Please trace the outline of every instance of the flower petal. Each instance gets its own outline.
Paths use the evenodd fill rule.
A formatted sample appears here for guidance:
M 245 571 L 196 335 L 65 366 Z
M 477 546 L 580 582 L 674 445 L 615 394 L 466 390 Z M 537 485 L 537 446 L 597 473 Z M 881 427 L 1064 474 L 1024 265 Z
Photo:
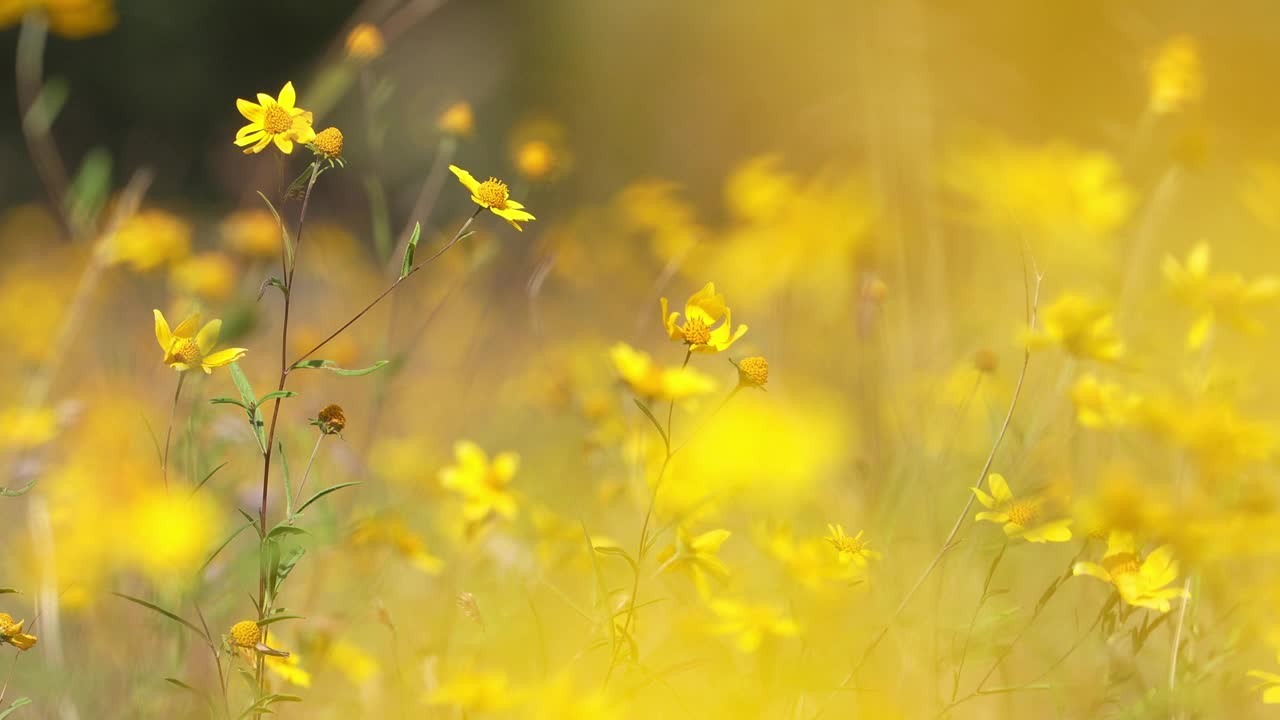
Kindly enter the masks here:
M 474 194 L 480 184 L 469 172 L 451 164 L 449 168 L 458 179 L 466 188 Z
M 196 337 L 196 343 L 202 356 L 208 355 L 216 345 L 219 337 L 222 323 L 221 319 L 215 319 L 210 321 L 202 327 Z
M 989 473 L 987 480 L 992 496 L 996 502 L 1001 504 L 1006 503 L 1013 499 L 1013 496 L 1004 477 L 998 473 Z
M 296 93 L 292 82 L 288 81 L 282 88 L 279 94 L 277 102 L 281 106 L 287 110 L 294 108 L 296 101 Z
M 262 106 L 243 99 L 237 98 L 236 103 L 239 112 L 248 120 L 252 123 L 260 124 L 264 116 L 264 110 Z
M 172 336 L 182 338 L 191 338 L 195 335 L 200 326 L 201 317 L 199 311 L 186 317 L 177 327 L 173 329 Z
M 244 356 L 248 351 L 244 348 L 227 348 L 222 350 L 215 352 L 203 358 L 202 363 L 206 370 L 210 368 L 221 367 L 236 361 Z
M 154 308 L 153 312 L 155 321 L 155 335 L 158 342 L 164 352 L 167 353 L 170 347 L 172 340 L 172 333 L 166 319 L 160 310 Z

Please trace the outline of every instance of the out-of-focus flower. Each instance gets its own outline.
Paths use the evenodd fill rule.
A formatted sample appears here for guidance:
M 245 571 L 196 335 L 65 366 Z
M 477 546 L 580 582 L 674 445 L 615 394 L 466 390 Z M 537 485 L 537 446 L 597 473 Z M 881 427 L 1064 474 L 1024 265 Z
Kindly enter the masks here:
M 680 312 L 670 312 L 667 297 L 660 298 L 661 318 L 667 333 L 672 340 L 685 343 L 691 352 L 716 353 L 724 351 L 749 331 L 745 324 L 740 324 L 735 332 L 732 325 L 731 313 L 722 294 L 717 293 L 713 282 L 708 282 L 704 287 L 690 297 L 686 303 L 683 323 L 679 323 Z
M 264 665 L 267 670 L 289 683 L 298 687 L 307 688 L 311 687 L 312 681 L 311 673 L 301 666 L 301 657 L 296 653 L 282 654 L 268 654 L 264 656 Z
M 474 129 L 474 116 L 471 104 L 465 101 L 455 103 L 446 108 L 438 120 L 438 126 L 442 132 L 454 135 L 463 136 L 470 135 Z
M 118 19 L 112 0 L 4 0 L 0 5 L 0 28 L 8 27 L 19 23 L 28 12 L 35 10 L 43 10 L 48 18 L 50 32 L 69 39 L 80 39 L 106 33 L 116 26 Z
M 677 536 L 674 544 L 664 549 L 658 556 L 659 572 L 674 570 L 684 571 L 690 575 L 701 592 L 707 593 L 707 575 L 722 581 L 729 577 L 729 569 L 718 556 L 721 546 L 731 535 L 730 531 L 723 529 L 713 530 L 694 536 L 682 525 L 677 532 Z
M 1043 510 L 1043 500 L 1038 498 L 1018 500 L 1014 498 L 1004 477 L 998 473 L 990 473 L 987 480 L 991 495 L 976 487 L 970 488 L 981 504 L 989 510 L 976 514 L 975 519 L 1003 525 L 1004 533 L 1011 538 L 1020 538 L 1037 543 L 1070 541 L 1072 534 L 1068 526 L 1072 523 L 1070 518 L 1045 521 Z
M 342 640 L 336 640 L 326 646 L 324 652 L 324 658 L 327 663 L 335 667 L 353 683 L 358 685 L 368 681 L 379 673 L 379 665 L 377 660 L 365 650 L 355 644 Z
M 7 643 L 12 645 L 22 651 L 28 650 L 39 642 L 37 636 L 22 632 L 26 620 L 15 621 L 13 617 L 6 613 L 0 612 L 0 644 Z
M 556 160 L 550 145 L 543 141 L 527 141 L 515 149 L 515 165 L 518 171 L 527 178 L 533 180 L 539 180 L 548 176 L 554 167 Z
M 329 127 L 316 134 L 311 144 L 318 155 L 328 160 L 334 160 L 341 157 L 344 149 L 344 138 L 342 133 L 337 127 Z
M 225 254 L 218 252 L 209 252 L 192 256 L 175 264 L 170 271 L 170 283 L 181 293 L 213 300 L 222 300 L 229 296 L 235 288 L 237 273 L 234 263 Z
M 451 164 L 449 168 L 463 185 L 471 192 L 471 199 L 482 208 L 488 209 L 494 214 L 505 220 L 514 228 L 523 231 L 518 223 L 534 220 L 534 216 L 527 212 L 522 204 L 510 199 L 508 187 L 505 183 L 493 177 L 483 182 L 478 182 L 469 172 Z
M 347 36 L 345 46 L 348 57 L 359 62 L 368 62 L 381 56 L 385 51 L 385 39 L 377 26 L 370 23 L 358 23 Z
M 49 408 L 34 408 L 8 407 L 0 411 L 0 448 L 30 448 L 46 444 L 56 436 L 58 429 L 58 417 L 54 410 Z
M 739 384 L 744 387 L 753 387 L 763 389 L 769 378 L 769 365 L 767 359 L 761 356 L 751 356 L 738 361 L 736 365 L 739 375 Z
M 1128 390 L 1118 383 L 1100 381 L 1096 375 L 1090 373 L 1080 377 L 1071 389 L 1071 397 L 1076 409 L 1076 418 L 1081 425 L 1094 429 L 1111 429 L 1129 426 L 1135 422 L 1142 400 L 1141 396 Z
M 853 536 L 847 535 L 842 525 L 838 524 L 828 524 L 829 535 L 823 538 L 838 551 L 838 557 L 841 563 L 852 563 L 861 568 L 865 568 L 869 561 L 881 558 L 882 554 L 869 548 L 869 541 L 863 539 L 864 531 L 860 530 Z
M 176 261 L 187 255 L 191 244 L 192 232 L 190 225 L 184 220 L 173 214 L 159 209 L 147 209 L 134 214 L 125 221 L 115 234 L 107 239 L 99 248 L 105 259 L 109 264 L 126 264 L 136 271 L 143 272 L 153 269 L 165 263 Z
M 1097 539 L 1105 539 L 1110 531 L 1140 532 L 1150 535 L 1165 535 L 1173 518 L 1173 507 L 1163 489 L 1137 474 L 1136 469 L 1118 463 L 1105 468 L 1101 473 L 1094 491 L 1075 502 L 1074 513 L 1078 520 L 1077 525 L 1084 528 L 1088 535 Z
M 1201 241 L 1189 253 L 1184 264 L 1172 256 L 1166 256 L 1162 269 L 1168 285 L 1178 298 L 1200 314 L 1186 338 L 1188 349 L 1198 349 L 1205 343 L 1216 321 L 1220 320 L 1245 333 L 1260 333 L 1266 325 L 1251 314 L 1261 305 L 1275 300 L 1280 293 L 1280 278 L 1268 275 L 1248 282 L 1240 273 L 1210 273 L 1211 249 L 1207 243 Z
M 1198 462 L 1203 473 L 1224 474 L 1250 463 L 1264 461 L 1272 457 L 1280 440 L 1275 427 L 1270 423 L 1245 417 L 1230 404 L 1220 399 L 1208 398 L 1190 401 L 1178 401 L 1155 397 L 1144 402 L 1142 417 L 1148 428 L 1159 436 L 1191 452 Z
M 1204 81 L 1197 44 L 1193 36 L 1179 35 L 1169 39 L 1162 45 L 1150 66 L 1149 85 L 1149 106 L 1152 112 L 1158 115 L 1173 113 L 1199 101 L 1204 93 Z
M 427 703 L 434 705 L 445 705 L 460 708 L 467 713 L 485 713 L 501 711 L 514 705 L 517 698 L 505 673 L 465 670 L 455 674 L 428 694 Z
M 218 530 L 217 512 L 209 495 L 196 493 L 188 496 L 181 494 L 166 495 L 163 491 L 147 490 L 121 513 L 133 540 L 122 553 L 122 557 L 156 581 L 188 578 L 199 568 L 208 555 L 210 544 L 215 542 L 215 535 Z
M 1024 337 L 1029 347 L 1038 348 L 1056 346 L 1076 357 L 1110 363 L 1119 362 L 1125 353 L 1125 346 L 1114 328 L 1114 317 L 1109 307 L 1095 300 L 1077 294 L 1069 293 L 1061 296 L 1041 312 L 1041 327 L 1027 332 Z
M 1177 578 L 1178 566 L 1170 546 L 1161 546 L 1142 559 L 1136 551 L 1133 533 L 1112 530 L 1108 539 L 1106 551 L 1100 564 L 1089 562 L 1078 562 L 1073 565 L 1072 574 L 1091 576 L 1113 585 L 1127 604 L 1137 607 L 1143 607 L 1166 613 L 1171 609 L 1171 600 L 1175 598 L 1187 598 L 1190 594 L 1182 588 L 1171 588 L 1165 587 Z
M 227 216 L 220 225 L 220 232 L 223 245 L 229 249 L 252 257 L 273 258 L 278 257 L 282 250 L 282 234 L 278 223 L 268 210 L 239 210 Z
M 311 143 L 316 135 L 312 127 L 312 113 L 296 106 L 296 92 L 291 82 L 286 82 L 276 99 L 264 93 L 257 93 L 258 103 L 238 98 L 236 103 L 240 113 L 250 122 L 238 131 L 234 143 L 239 146 L 246 147 L 245 154 L 258 153 L 273 143 L 283 154 L 292 154 L 294 142 Z
M 390 548 L 416 569 L 429 575 L 437 575 L 442 571 L 444 564 L 442 560 L 428 551 L 422 538 L 413 532 L 399 515 L 389 514 L 380 514 L 363 519 L 356 526 L 351 535 L 351 544 L 356 547 L 384 546 Z
M 788 526 L 762 527 L 755 535 L 756 542 L 765 553 L 781 564 L 789 576 L 808 589 L 816 591 L 831 581 L 855 582 L 860 568 L 852 562 L 840 562 L 838 552 L 833 557 L 829 540 L 817 537 L 798 539 Z
M 795 637 L 799 632 L 799 626 L 792 620 L 784 616 L 774 606 L 753 604 L 727 599 L 713 599 L 708 602 L 708 606 L 716 618 L 709 628 L 714 634 L 732 636 L 738 649 L 745 653 L 753 653 L 758 649 L 767 637 Z
M 563 126 L 553 120 L 542 118 L 536 118 L 521 122 L 511 133 L 511 152 L 513 163 L 518 172 L 527 180 L 536 182 L 550 179 L 563 173 L 570 161 L 565 143 L 565 132 Z
M 730 212 L 740 219 L 753 222 L 768 222 L 776 218 L 785 208 L 790 200 L 800 192 L 798 179 L 780 170 L 782 158 L 778 155 L 762 155 L 748 160 L 738 167 L 725 183 L 724 194 L 725 203 Z
M 492 515 L 510 518 L 515 516 L 518 508 L 516 497 L 508 488 L 518 469 L 520 456 L 513 452 L 500 452 L 491 463 L 485 452 L 475 443 L 468 441 L 461 441 L 455 444 L 456 464 L 441 470 L 439 477 L 442 486 L 459 494 L 464 501 L 463 518 L 470 523 L 480 522 Z
M 1248 670 L 1247 676 L 1259 679 L 1263 682 L 1254 688 L 1255 691 L 1263 688 L 1262 699 L 1263 704 L 1280 704 L 1280 674 L 1258 670 Z M 1280 655 L 1279 653 L 1276 660 L 1280 661 Z
M 562 674 L 530 690 L 527 699 L 527 715 L 521 716 L 531 720 L 619 720 L 623 717 L 621 704 L 597 688 L 586 689 L 576 685 L 568 675 Z
M 222 324 L 220 319 L 214 319 L 200 328 L 200 313 L 190 315 L 171 331 L 167 321 L 159 309 L 154 309 L 155 335 L 160 346 L 164 351 L 163 362 L 181 373 L 196 366 L 202 368 L 206 374 L 210 374 L 213 368 L 224 366 L 236 361 L 248 353 L 246 348 L 227 348 L 216 352 L 212 352 L 218 341 Z
M 621 378 L 635 394 L 642 398 L 677 401 L 712 392 L 716 386 L 713 379 L 690 367 L 678 367 L 664 368 L 656 365 L 648 354 L 637 350 L 620 341 L 611 348 L 610 355 L 616 370 Z

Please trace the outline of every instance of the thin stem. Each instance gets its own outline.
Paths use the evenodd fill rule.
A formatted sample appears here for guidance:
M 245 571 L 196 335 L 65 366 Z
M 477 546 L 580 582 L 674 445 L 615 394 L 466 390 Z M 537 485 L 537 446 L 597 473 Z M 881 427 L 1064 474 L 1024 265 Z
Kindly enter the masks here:
M 955 701 L 957 697 L 965 663 L 978 616 L 987 601 L 989 588 L 997 569 L 1008 549 L 1008 539 L 1004 544 L 988 572 L 979 600 L 976 604 L 965 637 L 960 658 L 954 673 L 951 701 Z
M 452 160 L 457 147 L 457 140 L 450 135 L 444 135 L 441 139 L 432 165 L 425 179 L 409 215 L 409 219 L 400 232 L 394 251 L 388 260 L 388 270 L 399 272 L 399 258 L 403 257 L 403 250 L 412 236 L 413 224 L 416 220 L 430 217 L 444 183 L 445 171 Z
M 206 644 L 209 648 L 211 652 L 217 668 L 219 679 L 219 685 L 223 702 L 225 716 L 230 719 L 230 709 L 227 694 L 226 678 L 223 672 L 220 655 L 212 640 L 212 635 L 206 620 L 199 606 L 198 602 L 193 602 L 197 614 L 205 633 Z
M 815 720 L 823 715 L 827 707 L 838 692 L 847 687 L 886 636 L 892 626 L 908 606 L 913 598 L 952 547 L 956 537 L 975 501 L 975 496 L 971 493 L 939 549 L 901 601 L 886 623 L 881 628 L 864 651 L 860 659 L 846 675 L 837 688 L 830 693 L 813 717 Z M 1023 388 L 1030 360 L 1030 348 L 1026 348 L 1017 381 L 1004 419 L 976 481 L 975 486 L 981 486 L 988 474 L 1009 427 Z M 1043 275 L 1037 271 L 1035 275 L 1034 288 L 1027 302 L 1028 327 L 1034 329 L 1038 314 L 1038 300 Z
M 1179 609 L 1178 618 L 1172 643 L 1168 679 L 1170 691 L 1176 687 L 1176 681 L 1180 650 L 1185 622 L 1188 609 L 1192 577 L 1188 576 L 1184 582 L 1184 595 Z
M 307 465 L 296 492 L 296 496 L 300 498 L 319 450 L 320 444 L 327 435 L 327 433 L 322 432 L 318 434 L 317 440 L 314 446 Z M 293 524 L 292 516 L 289 520 L 289 524 Z
M 172 432 L 181 391 L 182 390 L 187 372 L 183 371 L 178 373 L 178 381 L 174 395 L 167 429 L 163 454 L 162 459 L 162 475 L 164 488 L 167 494 L 169 487 L 167 476 L 167 472 Z

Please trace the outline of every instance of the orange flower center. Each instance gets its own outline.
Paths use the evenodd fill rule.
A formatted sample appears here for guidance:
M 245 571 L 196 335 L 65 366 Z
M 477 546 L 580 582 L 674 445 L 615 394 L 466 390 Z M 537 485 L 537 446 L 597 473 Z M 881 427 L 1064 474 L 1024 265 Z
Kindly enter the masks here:
M 738 365 L 740 376 L 740 381 L 746 384 L 757 386 L 762 386 L 767 383 L 769 370 L 767 360 L 763 357 L 754 356 L 743 359 Z
M 266 132 L 273 135 L 285 133 L 291 129 L 293 124 L 293 119 L 289 112 L 279 105 L 273 104 L 264 109 L 263 123 L 263 127 Z
M 500 210 L 506 209 L 509 193 L 508 186 L 498 179 L 491 177 L 486 181 L 480 184 L 475 191 L 476 197 L 487 207 Z
M 702 319 L 698 318 L 687 318 L 682 328 L 684 339 L 687 344 L 692 345 L 702 345 L 707 344 L 710 340 L 710 329 Z
M 341 131 L 334 127 L 330 127 L 318 133 L 313 141 L 314 146 L 327 158 L 331 159 L 342 155 L 344 144 L 344 139 Z
M 171 358 L 176 362 L 180 362 L 186 364 L 193 364 L 200 359 L 200 351 L 198 346 L 194 339 L 190 338 L 178 339 L 170 353 Z
M 1138 556 L 1133 553 L 1122 553 L 1117 555 L 1103 558 L 1102 565 L 1112 577 L 1123 575 L 1137 573 L 1140 568 L 1140 564 Z
M 1008 512 L 1009 520 L 1013 523 L 1025 528 L 1035 521 L 1040 515 L 1039 507 L 1033 502 L 1016 502 L 1009 508 Z

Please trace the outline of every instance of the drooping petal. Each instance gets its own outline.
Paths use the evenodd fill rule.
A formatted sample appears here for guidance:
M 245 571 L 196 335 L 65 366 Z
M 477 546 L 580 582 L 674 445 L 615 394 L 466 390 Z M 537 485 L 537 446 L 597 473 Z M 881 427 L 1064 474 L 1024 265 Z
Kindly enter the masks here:
M 173 337 L 172 333 L 166 319 L 160 310 L 154 308 L 153 312 L 155 321 L 155 336 L 162 350 L 166 353 L 168 353 Z
M 449 169 L 468 190 L 474 194 L 480 184 L 469 172 L 454 165 L 450 165 Z
M 982 505 L 987 508 L 993 508 L 995 504 L 995 500 L 989 495 L 979 488 L 975 487 L 970 487 L 971 490 Z
M 1172 546 L 1166 545 L 1158 548 L 1148 555 L 1141 565 L 1139 571 L 1142 577 L 1154 588 L 1162 587 L 1170 583 L 1177 577 L 1178 569 L 1177 563 L 1173 556 Z
M 686 304 L 686 317 L 696 317 L 694 310 L 700 311 L 703 320 L 709 325 L 713 324 L 724 316 L 727 310 L 724 296 L 715 292 L 714 282 L 708 282 L 705 286 L 690 297 Z
M 216 345 L 219 338 L 222 322 L 220 319 L 214 319 L 205 324 L 200 330 L 196 337 L 196 344 L 202 356 L 209 355 Z
M 210 354 L 202 359 L 202 364 L 206 369 L 224 366 L 236 361 L 248 353 L 246 348 L 227 348 Z

